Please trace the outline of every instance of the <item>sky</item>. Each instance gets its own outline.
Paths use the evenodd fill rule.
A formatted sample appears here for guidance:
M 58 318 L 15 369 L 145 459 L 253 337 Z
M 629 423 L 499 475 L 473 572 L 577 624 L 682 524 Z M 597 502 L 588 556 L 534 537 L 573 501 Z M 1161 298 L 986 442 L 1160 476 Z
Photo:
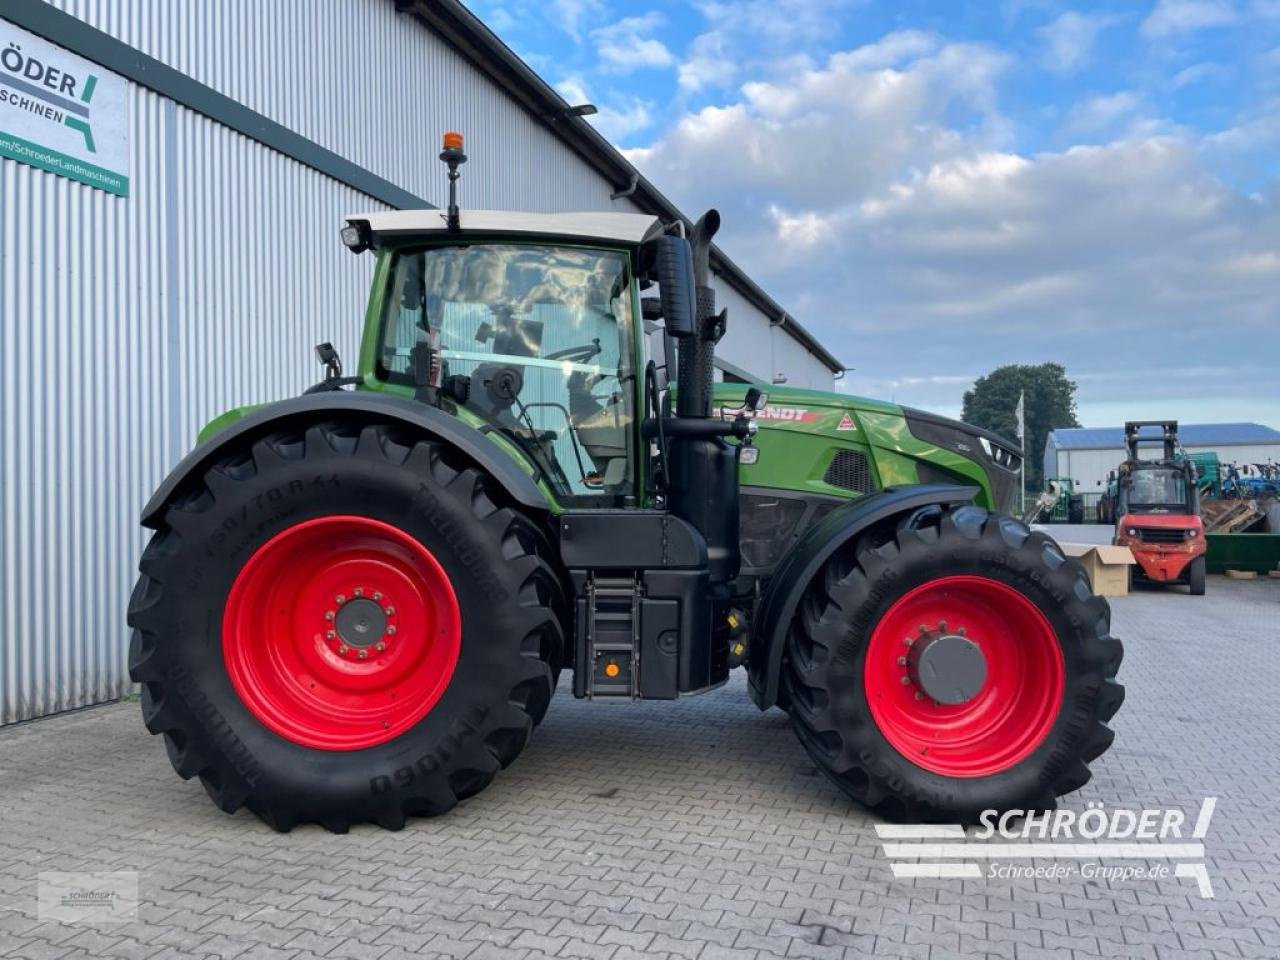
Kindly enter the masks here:
M 1115 425 L 1125 419 L 1175 417 L 1185 422 L 1256 421 L 1280 427 L 1280 0 L 1150 0 L 1098 3 L 1045 0 L 740 0 L 470 0 L 469 7 L 568 100 L 598 105 L 593 122 L 656 186 L 691 216 L 712 205 L 722 212 L 720 247 L 852 369 L 839 389 L 958 415 L 964 391 L 976 377 L 1004 363 L 1059 361 L 1078 384 L 1078 417 L 1085 426 Z

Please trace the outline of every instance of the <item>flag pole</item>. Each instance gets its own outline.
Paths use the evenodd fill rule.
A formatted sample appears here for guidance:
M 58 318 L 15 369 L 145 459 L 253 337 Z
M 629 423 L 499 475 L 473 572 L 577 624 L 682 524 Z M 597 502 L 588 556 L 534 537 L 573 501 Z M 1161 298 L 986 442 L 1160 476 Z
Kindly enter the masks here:
M 1025 391 L 1021 391 L 1016 411 L 1018 418 L 1018 436 L 1023 449 L 1020 467 L 1020 498 L 1019 507 L 1020 511 L 1025 512 L 1025 468 L 1027 453 L 1025 435 L 1025 410 L 1024 405 Z

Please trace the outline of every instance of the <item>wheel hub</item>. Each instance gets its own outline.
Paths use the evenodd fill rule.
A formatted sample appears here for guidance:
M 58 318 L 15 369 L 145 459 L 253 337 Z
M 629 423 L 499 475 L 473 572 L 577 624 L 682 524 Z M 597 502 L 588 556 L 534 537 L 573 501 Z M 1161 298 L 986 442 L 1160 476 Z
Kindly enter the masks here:
M 983 777 L 1009 769 L 1030 755 L 1045 739 L 1057 718 L 1064 696 L 1064 660 L 1054 628 L 1032 600 L 1017 588 L 988 577 L 964 574 L 938 577 L 909 590 L 887 608 L 867 641 L 863 683 L 870 712 L 883 737 L 906 759 L 931 772 L 950 777 Z
M 297 744 L 328 750 L 360 750 L 394 739 L 422 719 L 445 693 L 461 650 L 461 612 L 447 573 L 425 545 L 394 526 L 363 516 L 333 515 L 300 522 L 276 534 L 250 557 L 231 586 L 223 616 L 223 652 L 229 677 L 242 702 L 264 725 Z
M 912 643 L 906 664 L 910 681 L 926 696 L 938 704 L 959 705 L 970 701 L 982 690 L 987 678 L 987 665 L 985 655 L 977 645 L 961 633 L 946 632 L 944 628 L 929 632 Z
M 335 617 L 335 628 L 339 639 L 348 646 L 361 649 L 371 646 L 385 640 L 388 623 L 388 617 L 379 603 L 367 598 L 355 598 L 344 603 L 337 611 Z

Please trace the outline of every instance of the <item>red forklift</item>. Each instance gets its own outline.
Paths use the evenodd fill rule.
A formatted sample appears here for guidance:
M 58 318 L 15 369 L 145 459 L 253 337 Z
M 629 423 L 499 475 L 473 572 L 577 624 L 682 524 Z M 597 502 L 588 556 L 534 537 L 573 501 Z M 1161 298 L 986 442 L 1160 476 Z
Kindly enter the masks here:
M 1193 596 L 1205 593 L 1206 568 L 1204 527 L 1201 517 L 1195 465 L 1179 448 L 1177 421 L 1132 421 L 1125 424 L 1127 458 L 1113 477 L 1115 490 L 1115 544 L 1129 547 L 1136 561 L 1135 578 L 1157 583 L 1186 583 Z M 1163 455 L 1158 459 L 1142 459 L 1139 449 L 1141 443 L 1161 443 Z M 1159 436 L 1142 435 L 1143 428 L 1159 428 Z

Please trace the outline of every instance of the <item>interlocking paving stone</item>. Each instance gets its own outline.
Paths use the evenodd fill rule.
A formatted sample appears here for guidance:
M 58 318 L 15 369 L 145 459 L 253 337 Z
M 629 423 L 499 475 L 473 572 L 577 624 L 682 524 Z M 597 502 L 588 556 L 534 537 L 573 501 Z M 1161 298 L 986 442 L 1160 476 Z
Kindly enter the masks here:
M 245 812 L 229 817 L 213 808 L 198 785 L 175 777 L 160 742 L 144 733 L 136 702 L 114 704 L 0 729 L 0 957 L 59 960 L 88 956 L 162 960 L 167 957 L 380 960 L 415 957 L 733 960 L 880 956 L 925 958 L 1274 957 L 1280 952 L 1280 712 L 1274 706 L 1280 683 L 1280 582 L 1213 579 L 1205 598 L 1151 589 L 1113 602 L 1114 632 L 1126 642 L 1126 703 L 1115 721 L 1117 744 L 1094 765 L 1095 779 L 1066 803 L 1079 812 L 1089 800 L 1114 808 L 1178 806 L 1193 815 L 1206 794 L 1220 798 L 1206 846 L 1215 899 L 1201 899 L 1192 880 L 893 880 L 869 816 L 839 795 L 808 761 L 780 711 L 761 715 L 748 701 L 741 672 L 720 691 L 682 701 L 617 707 L 574 701 L 564 685 L 528 750 L 493 786 L 441 819 L 415 821 L 398 834 L 363 825 L 340 837 L 311 826 L 279 836 Z M 124 924 L 38 922 L 35 877 L 41 871 L 136 870 L 142 899 L 138 920 Z

